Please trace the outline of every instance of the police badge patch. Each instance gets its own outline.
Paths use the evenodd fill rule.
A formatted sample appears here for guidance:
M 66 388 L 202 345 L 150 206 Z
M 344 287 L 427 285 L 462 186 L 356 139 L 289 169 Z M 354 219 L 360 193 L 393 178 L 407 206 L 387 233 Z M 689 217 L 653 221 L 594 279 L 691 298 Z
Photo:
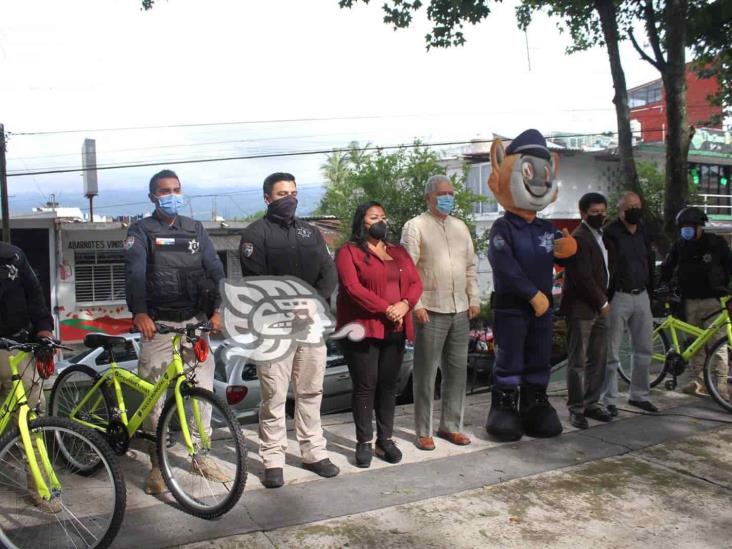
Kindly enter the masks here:
M 128 236 L 124 242 L 124 250 L 128 250 L 132 248 L 135 242 L 135 237 L 133 236 Z
M 254 245 L 251 243 L 246 242 L 242 244 L 242 253 L 244 257 L 249 258 L 253 255 L 254 251 Z
M 502 236 L 498 235 L 496 235 L 493 239 L 492 246 L 498 251 L 502 250 L 505 246 L 505 240 Z
M 191 254 L 195 254 L 199 249 L 199 242 L 194 239 L 190 241 L 189 240 L 188 249 Z

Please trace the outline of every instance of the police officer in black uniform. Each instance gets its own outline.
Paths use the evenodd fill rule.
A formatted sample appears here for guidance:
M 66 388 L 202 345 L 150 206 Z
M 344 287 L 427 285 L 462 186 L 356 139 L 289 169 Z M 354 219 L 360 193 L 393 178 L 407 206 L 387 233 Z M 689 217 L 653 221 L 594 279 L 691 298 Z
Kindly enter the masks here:
M 185 204 L 178 176 L 172 170 L 163 170 L 152 177 L 149 186 L 149 197 L 156 207 L 153 215 L 136 222 L 129 227 L 125 248 L 126 299 L 134 324 L 142 333 L 139 366 L 139 375 L 153 383 L 157 382 L 172 359 L 173 355 L 170 335 L 156 334 L 155 321 L 178 327 L 209 318 L 213 331 L 220 330 L 218 283 L 225 276 L 223 266 L 208 235 L 200 222 L 179 214 Z M 150 494 L 163 493 L 165 487 L 158 465 L 154 445 L 150 447 L 152 468 L 146 484 L 146 492 Z M 213 390 L 214 360 L 210 352 L 207 359 L 198 365 L 197 381 L 201 387 Z M 191 470 L 210 480 L 224 481 L 224 475 L 212 461 L 197 459 Z M 145 421 L 144 429 L 155 432 L 163 403 L 161 399 Z M 184 362 L 193 363 L 194 357 L 191 349 L 184 349 Z M 209 423 L 211 410 L 204 410 L 204 422 Z
M 0 337 L 12 337 L 21 331 L 25 330 L 39 338 L 53 336 L 54 321 L 45 303 L 42 289 L 24 253 L 20 248 L 4 242 L 0 242 Z M 13 386 L 8 362 L 10 355 L 8 351 L 0 350 L 0 402 L 1 404 Z M 27 389 L 30 388 L 35 366 L 31 364 L 19 372 Z M 29 397 L 30 407 L 35 407 L 41 398 L 40 385 L 32 388 Z
M 694 207 L 683 208 L 677 215 L 676 222 L 679 229 L 681 238 L 675 243 L 661 266 L 661 284 L 667 287 L 676 272 L 681 295 L 685 302 L 687 322 L 703 328 L 709 325 L 720 308 L 719 297 L 727 295 L 729 278 L 732 273 L 732 253 L 728 244 L 721 236 L 704 232 L 703 227 L 708 220 L 707 216 L 701 209 Z M 707 348 L 705 353 L 698 352 L 690 360 L 692 380 L 681 390 L 688 394 L 700 395 L 705 394 L 703 371 L 706 354 L 711 350 Z M 723 345 L 717 350 L 712 358 L 714 362 L 714 372 L 721 396 L 729 400 L 727 346 Z M 725 330 L 721 329 L 719 334 L 710 341 L 715 342 L 722 337 L 726 337 Z
M 335 477 L 340 470 L 328 458 L 320 418 L 326 351 L 325 345 L 311 346 L 299 345 L 292 354 L 277 361 L 257 364 L 257 368 L 262 397 L 259 422 L 260 452 L 265 468 L 263 483 L 267 488 L 276 488 L 284 484 L 283 469 L 287 444 L 285 417 L 285 405 L 291 377 L 296 391 L 295 414 L 296 432 L 303 460 L 303 467 L 324 477 Z M 337 284 L 337 271 L 318 228 L 295 217 L 297 205 L 297 190 L 294 175 L 277 172 L 267 177 L 263 185 L 264 199 L 268 207 L 266 216 L 252 223 L 243 231 L 240 246 L 240 259 L 243 276 L 268 275 L 289 275 L 297 277 L 314 287 L 324 299 L 329 299 Z

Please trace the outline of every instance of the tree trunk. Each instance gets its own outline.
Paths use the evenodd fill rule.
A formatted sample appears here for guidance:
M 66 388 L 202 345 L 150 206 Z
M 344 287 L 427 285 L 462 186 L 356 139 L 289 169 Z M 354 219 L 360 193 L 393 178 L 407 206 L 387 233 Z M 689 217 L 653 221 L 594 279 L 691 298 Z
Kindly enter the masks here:
M 615 92 L 613 101 L 615 105 L 618 130 L 618 143 L 621 171 L 623 178 L 622 185 L 625 189 L 634 191 L 642 196 L 632 149 L 632 136 L 630 124 L 626 82 L 619 51 L 619 36 L 617 22 L 617 13 L 613 0 L 595 0 L 595 8 L 599 15 L 609 59 L 612 79 Z
M 675 216 L 688 202 L 688 155 L 690 140 L 690 133 L 687 120 L 687 98 L 685 46 L 686 42 L 686 21 L 688 13 L 688 0 L 668 0 L 664 14 L 666 30 L 665 38 L 666 64 L 662 77 L 666 99 L 668 132 L 666 141 L 666 189 L 664 205 L 665 226 L 666 234 L 672 237 L 676 235 Z

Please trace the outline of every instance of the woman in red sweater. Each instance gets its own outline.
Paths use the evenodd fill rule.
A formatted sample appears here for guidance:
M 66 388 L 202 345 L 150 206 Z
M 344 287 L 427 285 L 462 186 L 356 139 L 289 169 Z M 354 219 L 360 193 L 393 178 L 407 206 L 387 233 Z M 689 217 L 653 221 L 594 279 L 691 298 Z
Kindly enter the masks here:
M 410 256 L 402 246 L 387 241 L 388 226 L 384 209 L 379 203 L 371 201 L 360 205 L 354 215 L 351 238 L 336 253 L 336 265 L 339 277 L 339 290 L 337 300 L 337 328 L 355 321 L 365 328 L 365 339 L 359 342 L 342 340 L 342 348 L 348 364 L 353 386 L 352 405 L 357 437 L 356 464 L 360 467 L 369 467 L 372 459 L 373 417 L 375 410 L 377 429 L 377 437 L 374 451 L 377 456 L 391 463 L 398 463 L 403 456 L 392 439 L 397 380 L 401 365 L 406 339 L 414 340 L 411 310 L 422 295 L 422 283 Z

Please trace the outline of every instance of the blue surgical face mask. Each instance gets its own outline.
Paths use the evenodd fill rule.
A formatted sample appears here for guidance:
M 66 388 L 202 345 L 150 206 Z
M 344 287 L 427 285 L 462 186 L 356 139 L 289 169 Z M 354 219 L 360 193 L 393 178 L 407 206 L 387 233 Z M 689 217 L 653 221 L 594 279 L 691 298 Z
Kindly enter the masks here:
M 173 193 L 157 197 L 157 201 L 158 207 L 163 214 L 169 217 L 175 217 L 183 208 L 185 204 L 184 198 L 182 194 L 176 194 Z
M 436 206 L 438 210 L 444 215 L 448 215 L 452 212 L 454 208 L 455 200 L 453 195 L 439 195 L 436 200 Z
M 694 227 L 682 227 L 680 230 L 681 236 L 683 239 L 689 241 L 695 238 L 696 234 L 696 228 Z

